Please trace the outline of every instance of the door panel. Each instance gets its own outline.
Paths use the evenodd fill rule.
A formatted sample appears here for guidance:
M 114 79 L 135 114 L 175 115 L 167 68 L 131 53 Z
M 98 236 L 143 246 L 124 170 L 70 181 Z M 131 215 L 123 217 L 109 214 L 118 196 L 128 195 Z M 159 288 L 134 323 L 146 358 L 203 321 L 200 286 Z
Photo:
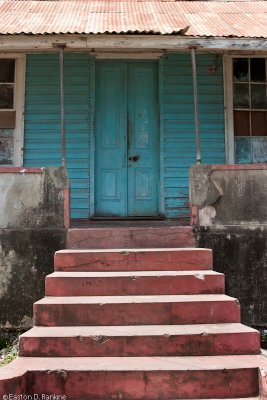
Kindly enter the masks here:
M 157 83 L 157 64 L 152 62 L 150 63 L 130 63 L 128 69 L 128 118 L 130 122 L 128 125 L 129 132 L 128 139 L 128 215 L 133 216 L 153 216 L 158 215 L 158 169 L 159 165 L 158 142 L 158 106 Z
M 125 117 L 127 114 L 127 87 L 125 84 L 127 77 L 127 65 L 122 63 L 108 63 L 99 63 L 96 73 L 96 136 L 95 140 L 96 144 L 96 198 L 95 209 L 96 215 L 124 216 L 127 215 L 127 193 L 124 186 L 127 185 L 127 166 L 126 162 L 127 140 L 127 121 Z
M 157 63 L 153 62 L 97 62 L 96 83 L 96 202 L 95 208 L 97 216 L 116 216 L 120 217 L 133 216 L 158 216 L 158 187 L 159 165 L 158 122 L 158 92 Z

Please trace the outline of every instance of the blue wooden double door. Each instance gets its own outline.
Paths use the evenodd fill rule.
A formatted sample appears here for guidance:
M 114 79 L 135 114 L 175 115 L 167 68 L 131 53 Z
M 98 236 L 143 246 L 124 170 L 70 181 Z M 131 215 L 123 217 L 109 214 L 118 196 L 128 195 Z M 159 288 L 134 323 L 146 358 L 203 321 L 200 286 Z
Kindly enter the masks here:
M 95 150 L 95 216 L 125 217 L 144 216 L 157 216 L 159 212 L 159 139 L 158 86 L 158 62 L 98 61 L 96 65 L 96 71 Z

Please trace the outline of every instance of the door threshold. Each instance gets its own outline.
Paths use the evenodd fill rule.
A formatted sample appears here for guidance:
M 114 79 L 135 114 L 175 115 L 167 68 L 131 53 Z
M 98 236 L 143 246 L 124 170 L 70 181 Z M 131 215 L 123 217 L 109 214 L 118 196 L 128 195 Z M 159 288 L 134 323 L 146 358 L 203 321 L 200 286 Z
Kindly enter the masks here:
M 127 227 L 144 227 L 148 228 L 155 227 L 165 227 L 190 226 L 189 218 L 177 219 L 173 219 L 161 217 L 149 217 L 145 218 L 143 217 L 133 218 L 129 218 L 101 217 L 94 217 L 96 218 L 84 219 L 71 219 L 71 228 L 86 228 L 104 228 Z
M 142 221 L 154 221 L 152 220 L 158 221 L 165 220 L 166 218 L 162 216 L 154 217 L 156 216 L 149 216 L 143 217 L 139 216 L 133 217 L 112 217 L 108 216 L 102 217 L 95 216 L 90 218 L 89 221 L 137 221 L 135 220 Z

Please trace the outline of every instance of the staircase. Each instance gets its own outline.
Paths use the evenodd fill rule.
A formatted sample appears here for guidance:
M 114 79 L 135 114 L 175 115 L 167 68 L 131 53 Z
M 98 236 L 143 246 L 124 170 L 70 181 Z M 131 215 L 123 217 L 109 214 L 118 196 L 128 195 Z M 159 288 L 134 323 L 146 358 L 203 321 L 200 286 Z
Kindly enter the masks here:
M 224 276 L 212 270 L 212 251 L 207 249 L 179 247 L 164 248 L 166 236 L 157 236 L 158 248 L 130 248 L 116 249 L 119 236 L 110 232 L 112 238 L 109 243 L 107 237 L 99 232 L 97 237 L 91 234 L 95 250 L 78 247 L 92 247 L 86 232 L 70 232 L 68 241 L 70 249 L 55 253 L 55 272 L 46 277 L 46 297 L 34 304 L 34 327 L 20 337 L 19 358 L 8 367 L 0 370 L 0 395 L 11 393 L 33 395 L 65 395 L 67 400 L 112 400 L 116 399 L 139 400 L 253 398 L 266 396 L 264 376 L 261 380 L 261 370 L 267 371 L 267 359 L 260 355 L 259 335 L 257 331 L 240 324 L 240 308 L 237 300 L 224 294 Z M 134 241 L 138 240 L 144 246 L 154 241 L 147 231 L 145 240 L 139 232 Z M 188 234 L 178 240 L 180 246 L 192 244 L 188 230 Z M 111 249 L 97 249 L 104 239 Z M 122 235 L 125 244 L 133 234 Z

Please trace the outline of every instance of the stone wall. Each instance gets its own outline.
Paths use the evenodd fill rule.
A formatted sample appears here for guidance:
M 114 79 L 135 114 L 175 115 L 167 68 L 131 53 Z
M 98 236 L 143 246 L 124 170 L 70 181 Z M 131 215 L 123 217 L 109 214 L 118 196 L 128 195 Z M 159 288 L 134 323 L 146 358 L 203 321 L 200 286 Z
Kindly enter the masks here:
M 43 297 L 45 276 L 53 271 L 53 256 L 54 252 L 65 247 L 68 218 L 66 205 L 68 200 L 68 178 L 65 168 L 34 169 L 4 168 L 0 169 L 0 293 L 0 329 L 25 329 L 30 327 L 32 323 L 32 308 L 33 302 Z

